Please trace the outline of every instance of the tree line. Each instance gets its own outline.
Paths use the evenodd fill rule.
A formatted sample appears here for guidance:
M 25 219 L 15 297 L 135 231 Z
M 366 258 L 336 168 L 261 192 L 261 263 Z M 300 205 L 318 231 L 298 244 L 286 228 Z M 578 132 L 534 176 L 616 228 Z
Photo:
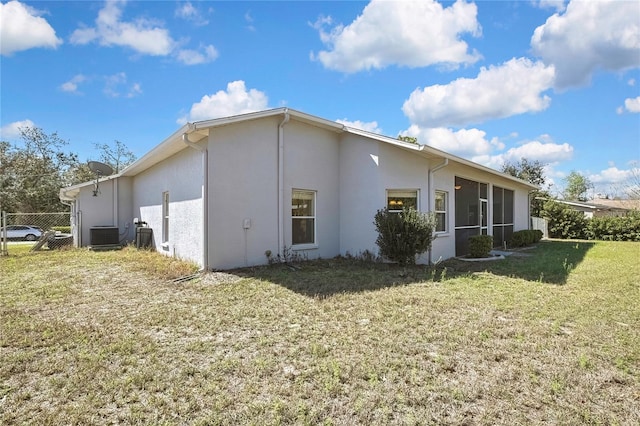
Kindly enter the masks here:
M 3 211 L 25 213 L 66 211 L 68 207 L 60 202 L 59 197 L 60 188 L 93 180 L 96 176 L 89 168 L 86 162 L 79 161 L 78 154 L 64 150 L 68 143 L 55 132 L 48 134 L 38 127 L 23 127 L 19 129 L 21 143 L 12 143 L 0 140 L 0 207 Z M 111 166 L 116 174 L 136 159 L 135 155 L 121 142 L 116 140 L 113 144 L 94 144 L 99 160 Z

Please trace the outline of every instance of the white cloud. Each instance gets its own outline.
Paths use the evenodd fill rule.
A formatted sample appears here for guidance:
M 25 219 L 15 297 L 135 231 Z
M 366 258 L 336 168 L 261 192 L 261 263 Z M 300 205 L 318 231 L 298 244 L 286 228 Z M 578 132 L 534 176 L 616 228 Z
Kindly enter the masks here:
M 202 46 L 200 51 L 188 49 L 183 49 L 179 50 L 176 56 L 178 60 L 186 65 L 194 65 L 206 63 L 214 61 L 218 56 L 218 52 L 212 44 L 207 46 Z
M 481 28 L 476 18 L 478 9 L 475 4 L 460 0 L 446 8 L 434 0 L 416 1 L 398 1 L 372 0 L 349 26 L 337 25 L 325 32 L 324 26 L 334 24 L 330 17 L 321 17 L 314 27 L 319 30 L 321 41 L 329 48 L 311 56 L 320 61 L 326 68 L 351 73 L 374 68 L 381 69 L 393 64 L 411 67 L 421 67 L 436 64 L 444 64 L 450 66 L 475 63 L 481 56 L 476 52 L 470 52 L 467 43 L 460 39 L 460 35 L 467 33 L 478 37 L 481 33 Z
M 137 96 L 142 93 L 141 85 L 138 83 L 128 84 L 128 79 L 126 73 L 121 72 L 111 75 L 105 76 L 105 87 L 103 91 L 106 96 L 113 98 L 117 98 L 121 97 L 128 98 L 132 98 Z
M 570 1 L 564 13 L 557 13 L 548 18 L 546 23 L 536 28 L 531 40 L 531 45 L 534 53 L 540 56 L 547 65 L 554 65 L 556 69 L 556 87 L 561 88 L 584 85 L 589 82 L 592 75 L 597 69 L 613 71 L 623 70 L 640 66 L 640 18 L 640 3 L 633 1 L 601 0 L 597 1 Z
M 74 31 L 71 36 L 70 41 L 74 44 L 86 44 L 97 40 L 101 45 L 108 46 L 116 45 L 130 48 L 139 53 L 156 56 L 165 56 L 171 54 L 177 44 L 171 37 L 168 30 L 144 18 L 140 18 L 131 22 L 121 22 L 122 12 L 125 2 L 121 0 L 107 0 L 105 7 L 101 9 L 95 22 L 96 26 L 92 28 L 81 28 Z
M 460 78 L 446 85 L 435 85 L 420 89 L 416 89 L 404 103 L 403 110 L 412 123 L 425 127 L 438 127 L 451 125 L 460 126 L 472 123 L 479 123 L 490 119 L 501 118 L 529 112 L 536 112 L 546 109 L 550 103 L 550 98 L 542 93 L 552 87 L 554 79 L 554 69 L 539 62 L 534 63 L 526 58 L 514 59 L 499 66 L 482 67 L 476 79 Z
M 496 169 L 500 169 L 503 164 L 507 162 L 513 163 L 519 162 L 523 157 L 530 161 L 539 161 L 544 164 L 554 165 L 560 162 L 570 160 L 573 156 L 574 148 L 568 143 L 559 144 L 552 141 L 545 137 L 541 137 L 542 141 L 536 140 L 527 142 L 519 146 L 508 149 L 508 151 L 495 155 L 473 157 L 472 160 Z
M 618 169 L 616 166 L 612 166 L 597 173 L 588 175 L 590 181 L 595 184 L 617 184 L 625 182 L 632 178 L 633 175 L 638 173 L 638 169 L 636 167 L 634 172 L 633 166 L 631 169 L 625 170 Z
M 346 126 L 362 130 L 373 133 L 382 134 L 383 132 L 381 128 L 378 125 L 377 121 L 368 122 L 364 122 L 359 120 L 351 121 L 344 119 L 340 120 L 340 119 L 335 121 Z
M 564 0 L 533 0 L 532 3 L 536 6 L 542 9 L 554 9 L 559 12 L 565 11 L 566 7 Z
M 194 6 L 190 1 L 186 2 L 178 5 L 175 11 L 175 16 L 189 21 L 197 26 L 206 26 L 209 22 L 204 16 L 201 11 Z
M 7 56 L 16 52 L 38 47 L 57 48 L 63 41 L 56 36 L 55 31 L 47 21 L 40 16 L 42 13 L 33 8 L 16 1 L 11 1 L 4 4 L 0 3 L 0 54 Z
M 441 150 L 455 154 L 462 157 L 470 157 L 487 154 L 496 149 L 503 149 L 505 145 L 496 138 L 490 140 L 486 138 L 486 132 L 475 128 L 469 129 L 461 129 L 456 131 L 446 128 L 421 128 L 416 125 L 412 125 L 405 131 L 400 133 L 406 136 L 417 137 L 418 143 L 428 145 Z
M 76 94 L 82 94 L 78 90 L 78 85 L 86 81 L 87 77 L 81 74 L 78 74 L 68 81 L 64 83 L 59 87 L 65 92 Z
M 35 127 L 34 122 L 28 119 L 20 121 L 13 122 L 1 127 L 0 130 L 0 140 L 9 140 L 16 139 L 20 137 L 20 129 L 28 127 Z
M 624 107 L 628 112 L 635 113 L 640 113 L 640 96 L 639 96 L 635 98 L 629 98 L 625 99 Z
M 247 90 L 244 81 L 239 80 L 228 83 L 226 91 L 221 90 L 211 95 L 206 95 L 198 102 L 193 104 L 188 115 L 180 118 L 177 124 L 184 124 L 189 121 L 196 121 L 236 115 L 258 111 L 268 108 L 268 99 L 265 93 L 255 89 Z
M 254 20 L 254 19 L 252 15 L 251 16 L 251 11 L 247 11 L 244 16 L 244 18 L 247 24 L 247 28 L 248 30 L 253 32 L 257 30 L 256 29 L 254 25 L 253 26 Z

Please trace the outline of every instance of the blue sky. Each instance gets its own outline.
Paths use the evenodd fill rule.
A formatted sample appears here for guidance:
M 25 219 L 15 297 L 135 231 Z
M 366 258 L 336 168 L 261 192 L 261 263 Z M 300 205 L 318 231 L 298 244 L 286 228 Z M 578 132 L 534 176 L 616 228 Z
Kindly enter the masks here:
M 186 122 L 284 106 L 393 137 L 400 134 L 414 136 L 421 142 L 497 169 L 506 161 L 516 162 L 523 157 L 548 164 L 546 172 L 553 193 L 562 191 L 564 177 L 574 169 L 595 183 L 595 192 L 619 195 L 621 184 L 637 173 L 640 159 L 640 1 L 496 1 L 374 1 L 369 2 L 341 1 L 214 2 L 210 1 L 55 1 L 3 1 L 0 11 L 1 80 L 1 139 L 17 142 L 17 127 L 32 124 L 48 133 L 57 132 L 82 159 L 98 158 L 93 144 L 121 141 L 140 157 Z

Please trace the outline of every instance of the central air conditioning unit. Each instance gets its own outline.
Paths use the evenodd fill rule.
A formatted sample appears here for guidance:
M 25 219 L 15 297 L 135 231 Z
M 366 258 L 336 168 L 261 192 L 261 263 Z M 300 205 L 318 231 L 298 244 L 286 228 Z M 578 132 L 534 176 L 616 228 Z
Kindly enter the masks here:
M 119 245 L 119 230 L 117 227 L 109 226 L 99 226 L 97 227 L 90 227 L 90 246 L 115 245 Z

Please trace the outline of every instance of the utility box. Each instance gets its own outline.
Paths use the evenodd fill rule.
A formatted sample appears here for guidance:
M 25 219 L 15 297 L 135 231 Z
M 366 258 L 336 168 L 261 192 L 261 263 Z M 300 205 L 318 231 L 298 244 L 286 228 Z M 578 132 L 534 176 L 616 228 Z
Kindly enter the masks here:
M 96 246 L 119 245 L 119 231 L 117 227 L 107 226 L 99 226 L 90 228 L 90 246 Z
M 148 248 L 152 247 L 153 243 L 153 229 L 147 227 L 137 226 L 136 229 L 136 248 L 140 249 L 141 248 Z

